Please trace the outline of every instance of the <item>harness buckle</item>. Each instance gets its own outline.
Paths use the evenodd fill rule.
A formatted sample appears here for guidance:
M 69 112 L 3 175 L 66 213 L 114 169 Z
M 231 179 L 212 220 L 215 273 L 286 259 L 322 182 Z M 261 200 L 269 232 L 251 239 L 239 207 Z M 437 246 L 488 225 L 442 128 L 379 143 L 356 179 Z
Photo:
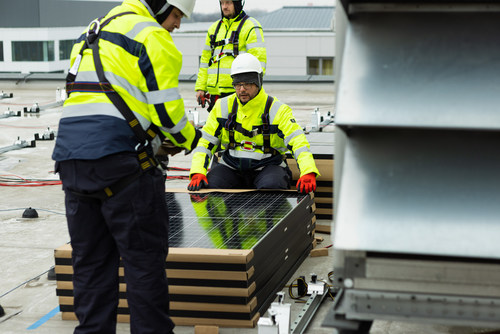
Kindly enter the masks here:
M 147 139 L 146 141 L 143 145 L 143 143 L 138 143 L 135 147 L 135 151 L 138 152 L 144 150 L 148 145 L 149 147 L 149 142 Z
M 242 150 L 246 151 L 251 152 L 255 151 L 254 145 L 255 147 L 256 143 L 251 141 L 242 140 L 240 143 L 240 146 Z
M 224 52 L 220 52 L 222 53 L 217 54 L 215 58 L 214 63 L 216 63 L 220 61 L 220 60 L 226 56 Z
M 88 27 L 88 29 L 86 33 L 86 38 L 90 45 L 91 44 L 95 41 L 95 40 L 99 34 L 100 28 L 100 23 L 99 19 L 93 19 L 95 20 L 91 21 Z

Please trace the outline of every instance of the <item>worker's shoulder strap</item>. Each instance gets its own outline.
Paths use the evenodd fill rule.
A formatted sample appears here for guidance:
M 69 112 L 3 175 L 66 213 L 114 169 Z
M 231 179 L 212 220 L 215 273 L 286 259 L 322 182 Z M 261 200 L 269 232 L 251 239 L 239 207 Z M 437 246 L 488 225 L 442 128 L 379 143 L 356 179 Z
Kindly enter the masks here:
M 83 55 L 83 50 L 91 47 L 96 73 L 99 80 L 98 86 L 99 90 L 105 93 L 110 100 L 123 116 L 133 131 L 140 144 L 136 147 L 142 170 L 147 170 L 158 165 L 151 147 L 150 142 L 160 131 L 156 126 L 150 127 L 147 131 L 143 129 L 140 123 L 128 105 L 119 94 L 113 88 L 110 82 L 106 79 L 99 51 L 99 42 L 101 29 L 112 20 L 120 16 L 128 14 L 136 14 L 133 12 L 123 12 L 112 16 L 106 20 L 101 24 L 98 19 L 94 20 L 89 26 L 86 39 L 79 56 Z M 75 79 L 77 72 L 75 70 Z
M 264 153 L 272 153 L 277 150 L 272 149 L 270 143 L 270 127 L 269 112 L 271 108 L 271 106 L 274 100 L 274 98 L 268 95 L 265 108 L 263 115 L 262 113 L 262 119 L 263 145 L 264 149 L 263 150 Z
M 239 53 L 238 47 L 239 43 L 239 36 L 243 26 L 245 22 L 249 17 L 246 13 L 241 19 L 236 30 L 232 32 L 229 39 L 225 39 L 218 41 L 216 41 L 217 36 L 223 21 L 222 18 L 219 22 L 214 32 L 214 34 L 210 35 L 210 47 L 213 53 L 216 47 L 221 46 L 228 44 L 233 44 L 233 53 L 235 58 Z
M 129 11 L 116 14 L 108 18 L 101 23 L 100 21 L 104 18 L 100 17 L 94 20 L 89 24 L 83 44 L 75 61 L 68 73 L 66 80 L 67 85 L 72 83 L 75 81 L 78 70 L 84 50 L 90 47 L 90 44 L 94 42 L 98 37 L 102 29 L 114 19 L 121 16 L 131 14 L 136 14 L 136 13 Z M 66 90 L 71 93 L 71 88 L 70 90 Z
M 211 36 L 210 34 L 210 46 L 213 52 L 216 46 L 216 41 L 217 35 L 223 22 L 223 19 L 220 19 L 218 23 L 214 32 Z
M 245 15 L 241 20 L 236 31 L 233 31 L 231 38 L 231 39 L 233 46 L 233 54 L 235 58 L 239 53 L 239 48 L 238 50 L 239 44 L 239 36 L 243 26 L 245 22 L 249 17 L 249 16 L 245 14 Z

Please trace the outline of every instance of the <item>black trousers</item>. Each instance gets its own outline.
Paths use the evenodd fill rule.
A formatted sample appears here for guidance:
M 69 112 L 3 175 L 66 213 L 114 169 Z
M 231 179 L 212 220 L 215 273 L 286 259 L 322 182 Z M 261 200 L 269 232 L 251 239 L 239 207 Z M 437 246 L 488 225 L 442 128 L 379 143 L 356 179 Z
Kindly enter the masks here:
M 217 189 L 290 189 L 291 176 L 288 168 L 284 168 L 276 165 L 271 165 L 265 166 L 262 170 L 258 171 L 251 170 L 245 171 L 238 171 L 221 164 L 215 164 L 207 174 L 208 188 Z
M 119 282 L 118 269 L 121 256 L 123 263 L 127 288 L 126 295 L 130 312 L 131 333 L 171 333 L 174 325 L 169 316 L 169 299 L 165 265 L 168 248 L 168 214 L 165 198 L 165 186 L 163 174 L 155 168 L 143 174 L 125 188 L 112 197 L 103 201 L 76 195 L 72 192 L 92 192 L 100 190 L 112 184 L 121 178 L 135 172 L 140 168 L 135 154 L 117 154 L 97 160 L 71 160 L 58 163 L 55 169 L 59 171 L 65 193 L 66 214 L 72 248 L 74 299 L 75 312 L 79 320 L 79 324 L 73 333 L 115 333 L 119 295 Z

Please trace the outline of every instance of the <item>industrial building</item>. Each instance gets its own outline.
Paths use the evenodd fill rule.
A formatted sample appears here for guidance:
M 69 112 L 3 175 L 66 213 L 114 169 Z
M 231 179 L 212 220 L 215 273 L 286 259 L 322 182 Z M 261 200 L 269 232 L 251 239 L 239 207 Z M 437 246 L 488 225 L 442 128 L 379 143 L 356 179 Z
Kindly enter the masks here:
M 48 73 L 63 78 L 69 67 L 69 60 L 73 42 L 82 32 L 91 20 L 104 14 L 118 3 L 111 1 L 92 1 L 92 6 L 86 1 L 54 0 L 19 0 L 8 5 L 0 4 L 0 74 L 4 77 L 23 77 L 31 73 Z M 334 7 L 299 6 L 301 7 L 285 7 L 257 18 L 263 26 L 268 54 L 267 80 L 290 81 L 333 81 L 334 56 L 335 52 Z M 177 46 L 183 54 L 183 65 L 180 80 L 195 80 L 198 69 L 199 57 L 205 41 L 207 29 L 212 22 L 182 24 L 180 30 L 176 30 L 172 35 Z

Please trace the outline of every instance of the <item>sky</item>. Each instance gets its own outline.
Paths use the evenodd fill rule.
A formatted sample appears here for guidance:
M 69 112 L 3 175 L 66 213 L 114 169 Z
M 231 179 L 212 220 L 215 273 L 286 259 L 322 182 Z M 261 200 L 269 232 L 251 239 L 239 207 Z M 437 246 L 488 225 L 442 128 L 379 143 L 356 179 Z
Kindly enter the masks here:
M 261 10 L 272 11 L 281 8 L 285 6 L 306 6 L 310 5 L 319 6 L 333 6 L 336 0 L 246 0 L 245 2 L 244 9 L 251 10 Z M 220 7 L 217 0 L 197 0 L 195 5 L 194 12 L 197 13 L 209 13 L 218 12 Z
M 287 6 L 332 6 L 335 4 L 335 0 L 245 0 L 244 9 L 251 10 L 260 10 L 271 11 Z M 197 13 L 216 13 L 220 12 L 219 1 L 217 0 L 197 0 L 195 5 L 194 12 Z M 111 1 L 121 2 L 124 0 L 112 0 Z

